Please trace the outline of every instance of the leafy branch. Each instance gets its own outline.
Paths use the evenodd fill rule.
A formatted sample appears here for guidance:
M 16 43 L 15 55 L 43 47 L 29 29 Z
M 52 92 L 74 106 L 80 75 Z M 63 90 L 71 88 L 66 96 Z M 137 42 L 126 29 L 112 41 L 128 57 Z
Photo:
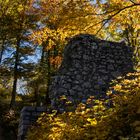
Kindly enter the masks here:
M 134 3 L 132 4 L 130 5 L 117 10 L 114 14 L 110 15 L 108 14 L 110 14 L 115 11 L 108 11 L 110 12 L 106 11 L 105 13 L 97 14 L 98 15 L 109 15 L 107 18 L 102 20 L 95 24 L 93 24 L 85 28 L 84 30 L 86 30 L 92 27 L 101 24 L 99 23 L 103 23 L 99 30 L 96 32 L 96 36 L 104 26 L 114 17 L 123 11 L 127 9 L 131 8 L 135 6 L 140 6 L 140 3 L 135 3 L 132 1 L 132 0 L 130 1 Z

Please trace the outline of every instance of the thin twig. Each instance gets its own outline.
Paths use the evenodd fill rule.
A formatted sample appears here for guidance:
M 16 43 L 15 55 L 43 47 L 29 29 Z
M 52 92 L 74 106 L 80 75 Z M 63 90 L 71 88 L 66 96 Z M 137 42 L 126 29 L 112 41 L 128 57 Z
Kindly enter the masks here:
M 98 30 L 95 35 L 97 35 L 102 29 L 108 21 L 107 19 Z
M 128 0 L 134 4 L 138 4 L 136 3 L 132 0 Z
M 124 10 L 135 6 L 140 6 L 140 3 L 136 3 L 131 5 L 130 5 L 118 10 L 117 12 L 112 15 L 111 15 L 106 19 L 104 19 L 97 23 L 93 25 L 88 26 L 86 29 L 83 30 L 86 30 L 101 23 L 105 21 L 105 22 L 97 32 L 96 34 L 103 28 L 105 24 L 115 16 Z M 104 12 L 104 14 L 105 14 L 105 13 Z M 107 14 L 108 14 L 108 13 L 107 12 Z

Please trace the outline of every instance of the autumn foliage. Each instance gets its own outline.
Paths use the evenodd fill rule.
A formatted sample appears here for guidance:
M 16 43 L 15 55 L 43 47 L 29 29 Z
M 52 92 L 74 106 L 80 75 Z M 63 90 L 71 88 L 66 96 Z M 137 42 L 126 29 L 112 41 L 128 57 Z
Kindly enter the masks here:
M 140 0 L 0 0 L 0 98 L 2 107 L 0 109 L 0 115 L 3 116 L 6 107 L 8 111 L 11 108 L 16 111 L 18 106 L 18 102 L 22 102 L 20 108 L 26 103 L 29 105 L 34 104 L 39 105 L 41 101 L 45 104 L 49 103 L 48 98 L 48 88 L 51 81 L 51 77 L 55 74 L 59 67 L 63 58 L 62 56 L 64 47 L 68 40 L 73 36 L 81 33 L 92 34 L 102 39 L 114 41 L 123 42 L 134 50 L 133 58 L 136 69 L 140 64 Z M 108 99 L 97 100 L 92 97 L 87 100 L 87 104 L 80 104 L 74 112 L 59 114 L 55 111 L 51 114 L 43 114 L 41 118 L 39 118 L 37 127 L 31 129 L 28 138 L 30 140 L 38 138 L 38 140 L 55 139 L 65 140 L 84 139 L 97 139 L 101 140 L 110 139 L 115 139 L 119 137 L 134 137 L 135 133 L 135 129 L 130 124 L 137 118 L 135 113 L 139 105 L 140 90 L 140 73 L 136 72 L 127 75 L 126 77 L 120 78 L 116 81 L 114 83 L 108 92 Z M 14 128 L 8 126 L 12 123 L 7 122 L 5 126 L 9 133 L 11 130 L 16 135 L 17 124 L 14 123 Z M 22 92 L 26 95 L 21 95 L 20 101 L 17 93 L 21 92 L 19 85 L 25 83 L 27 83 L 22 86 L 24 90 Z M 9 135 L 8 140 L 12 139 L 11 132 Z M 0 118 L 0 124 L 4 121 Z M 71 110 L 72 106 L 68 106 Z M 71 104 L 68 100 L 69 105 Z M 16 119 L 18 120 L 19 115 Z
M 108 140 L 128 138 L 132 137 L 134 138 L 136 134 L 135 129 L 132 125 L 137 118 L 137 112 L 139 108 L 140 104 L 139 102 L 140 98 L 140 87 L 139 83 L 140 79 L 140 72 L 133 73 L 129 73 L 124 77 L 119 77 L 115 82 L 114 80 L 111 87 L 107 93 L 108 99 L 97 100 L 92 97 L 88 99 L 86 104 L 80 104 L 74 112 L 65 112 L 60 114 L 54 109 L 52 114 L 43 113 L 37 122 L 37 126 L 32 127 L 28 135 L 28 140 L 32 140 L 38 137 L 38 140 L 75 140 L 96 140 L 98 139 L 103 140 L 107 139 Z M 87 107 L 89 104 L 93 106 L 89 108 Z

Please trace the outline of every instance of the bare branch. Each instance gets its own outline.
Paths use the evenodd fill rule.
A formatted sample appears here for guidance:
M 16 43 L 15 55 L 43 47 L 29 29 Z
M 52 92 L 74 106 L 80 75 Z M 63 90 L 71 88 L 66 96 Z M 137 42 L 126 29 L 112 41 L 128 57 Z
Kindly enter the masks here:
M 105 24 L 109 21 L 115 16 L 121 12 L 126 9 L 128 9 L 135 6 L 140 6 L 140 3 L 135 3 L 133 4 L 120 9 L 116 12 L 113 14 L 108 16 L 108 18 L 104 19 L 97 23 L 87 27 L 85 30 L 86 30 L 101 23 L 103 23 L 103 24 L 99 30 L 98 30 L 96 34 L 100 32 L 99 31 L 105 26 Z M 109 14 L 113 12 L 114 11 L 103 13 L 105 16 L 105 14 Z M 104 24 L 104 22 L 105 22 L 105 23 Z
M 105 19 L 103 20 L 102 20 L 94 24 L 90 25 L 83 30 L 85 31 L 90 28 L 99 24 L 107 20 Z
M 136 3 L 132 0 L 128 0 L 134 4 L 138 4 Z
M 102 29 L 105 25 L 106 23 L 107 25 L 108 21 L 107 19 L 98 30 L 95 35 L 97 35 Z

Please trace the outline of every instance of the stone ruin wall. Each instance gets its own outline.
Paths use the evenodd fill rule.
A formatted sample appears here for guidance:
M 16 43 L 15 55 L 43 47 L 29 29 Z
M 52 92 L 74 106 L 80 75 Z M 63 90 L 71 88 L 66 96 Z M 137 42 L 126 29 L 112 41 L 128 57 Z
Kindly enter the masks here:
M 50 87 L 50 97 L 52 102 L 52 106 L 56 109 L 58 109 L 62 111 L 64 110 L 64 104 L 62 104 L 58 99 L 64 95 L 73 103 L 75 107 L 78 103 L 82 102 L 84 103 L 88 97 L 93 96 L 97 98 L 105 98 L 106 96 L 106 92 L 109 87 L 109 83 L 114 79 L 127 73 L 133 71 L 132 53 L 131 48 L 125 45 L 125 43 L 120 43 L 102 40 L 101 40 L 97 38 L 92 35 L 86 34 L 82 34 L 76 36 L 72 38 L 66 46 L 64 50 L 64 58 L 57 74 L 53 77 L 53 81 L 51 86 Z
M 97 98 L 105 98 L 107 89 L 109 88 L 109 84 L 111 80 L 115 79 L 119 76 L 122 76 L 129 72 L 133 72 L 132 53 L 130 48 L 123 43 L 119 43 L 102 40 L 97 38 L 92 35 L 86 34 L 81 34 L 83 35 L 78 35 L 72 38 L 66 46 L 64 52 L 64 58 L 61 66 L 57 74 L 53 78 L 52 84 L 50 87 L 50 97 L 52 102 L 52 106 L 56 109 L 63 112 L 65 110 L 65 106 L 59 99 L 63 94 L 74 104 L 72 105 L 76 107 L 77 104 L 81 102 L 85 103 L 86 99 L 91 96 L 95 96 Z M 18 140 L 25 140 L 26 138 L 27 131 L 30 126 L 35 123 L 38 117 L 41 113 L 46 111 L 46 107 L 24 107 L 21 112 L 19 125 L 18 132 Z
M 46 112 L 46 108 L 44 107 L 36 107 L 30 106 L 27 106 L 23 107 L 23 108 L 20 113 L 20 117 L 18 129 L 18 133 L 17 140 L 26 140 L 26 137 L 28 129 L 29 128 L 33 125 L 35 125 L 35 123 L 40 115 L 41 113 Z

